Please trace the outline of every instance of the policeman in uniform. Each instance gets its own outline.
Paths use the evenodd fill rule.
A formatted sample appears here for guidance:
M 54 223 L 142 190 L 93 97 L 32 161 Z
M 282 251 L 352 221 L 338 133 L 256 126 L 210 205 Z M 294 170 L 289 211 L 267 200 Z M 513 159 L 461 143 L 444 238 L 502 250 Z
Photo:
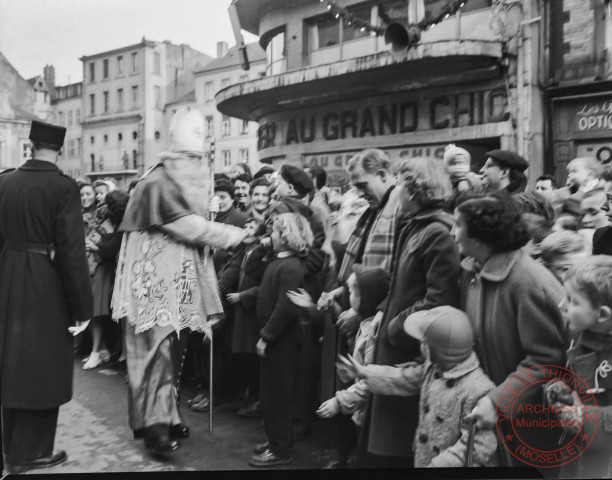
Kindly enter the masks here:
M 67 129 L 33 120 L 29 137 L 33 144 L 33 158 L 17 169 L 0 174 L 0 402 L 2 413 L 2 436 L 5 468 L 12 474 L 36 468 L 45 468 L 64 462 L 67 458 L 65 451 L 53 451 L 59 406 L 70 401 L 72 394 L 73 364 L 73 341 L 68 329 L 73 323 L 87 320 L 92 317 L 93 301 L 86 258 L 79 190 L 76 182 L 62 173 L 55 164 Z

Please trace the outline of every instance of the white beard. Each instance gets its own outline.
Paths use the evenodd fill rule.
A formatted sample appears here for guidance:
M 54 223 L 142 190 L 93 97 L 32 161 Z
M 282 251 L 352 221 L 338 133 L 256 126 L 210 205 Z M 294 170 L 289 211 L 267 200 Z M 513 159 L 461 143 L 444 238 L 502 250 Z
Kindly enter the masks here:
M 210 171 L 206 157 L 196 163 L 186 160 L 181 156 L 176 159 L 169 157 L 163 159 L 164 166 L 167 174 L 179 187 L 183 196 L 192 210 L 197 214 L 208 218 L 208 206 L 212 193 L 210 175 Z

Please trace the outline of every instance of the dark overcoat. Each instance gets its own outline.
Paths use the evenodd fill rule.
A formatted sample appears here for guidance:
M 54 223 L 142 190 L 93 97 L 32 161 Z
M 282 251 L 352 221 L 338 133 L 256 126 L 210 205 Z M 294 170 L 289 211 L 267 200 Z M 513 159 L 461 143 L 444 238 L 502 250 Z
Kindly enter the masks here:
M 404 333 L 403 323 L 411 313 L 444 305 L 457 307 L 459 302 L 459 283 L 460 260 L 458 249 L 451 235 L 452 217 L 438 209 L 425 209 L 408 219 L 401 230 L 394 249 L 393 269 L 391 283 L 375 348 L 375 364 L 393 365 L 415 360 L 420 354 L 420 342 Z M 366 420 L 368 424 L 368 451 L 379 456 L 412 458 L 412 444 L 418 421 L 418 396 L 408 397 L 373 395 Z
M 73 364 L 73 340 L 67 328 L 75 322 L 90 319 L 93 312 L 93 300 L 85 252 L 83 224 L 79 190 L 76 182 L 63 174 L 53 163 L 39 160 L 29 160 L 20 168 L 0 175 L 0 361 L 1 403 L 3 407 L 26 409 L 47 409 L 57 407 L 71 400 L 72 394 Z M 33 252 L 33 245 L 55 245 L 55 257 Z M 29 250 L 23 250 L 24 242 L 29 242 Z M 15 242 L 22 246 L 15 248 Z

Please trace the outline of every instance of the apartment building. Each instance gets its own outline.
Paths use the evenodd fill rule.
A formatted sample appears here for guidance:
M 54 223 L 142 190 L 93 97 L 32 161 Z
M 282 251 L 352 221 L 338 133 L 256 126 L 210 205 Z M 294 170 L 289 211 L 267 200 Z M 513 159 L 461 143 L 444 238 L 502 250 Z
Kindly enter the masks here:
M 81 120 L 82 98 L 82 82 L 61 86 L 56 86 L 52 93 L 51 108 L 51 122 L 64 127 L 67 129 L 62 154 L 58 161 L 58 167 L 68 175 L 76 179 L 83 179 L 82 152 L 82 135 Z
M 195 72 L 194 89 L 176 100 L 166 105 L 164 125 L 167 131 L 173 114 L 181 108 L 197 109 L 202 112 L 205 122 L 207 149 L 215 140 L 215 172 L 220 173 L 232 171 L 234 165 L 241 162 L 248 164 L 253 171 L 260 167 L 257 152 L 257 123 L 223 115 L 217 109 L 214 99 L 217 91 L 228 86 L 258 78 L 265 73 L 265 53 L 257 43 L 247 45 L 247 56 L 249 60 L 249 70 L 244 70 L 238 47 L 228 48 L 227 42 L 217 42 L 217 57 L 201 69 Z
M 93 181 L 99 178 L 112 177 L 123 188 L 158 161 L 158 154 L 165 148 L 164 109 L 167 102 L 172 102 L 193 90 L 194 72 L 210 62 L 213 58 L 184 44 L 176 45 L 168 41 L 158 42 L 143 39 L 140 43 L 92 55 L 82 57 L 84 78 L 82 90 L 81 109 L 83 174 Z

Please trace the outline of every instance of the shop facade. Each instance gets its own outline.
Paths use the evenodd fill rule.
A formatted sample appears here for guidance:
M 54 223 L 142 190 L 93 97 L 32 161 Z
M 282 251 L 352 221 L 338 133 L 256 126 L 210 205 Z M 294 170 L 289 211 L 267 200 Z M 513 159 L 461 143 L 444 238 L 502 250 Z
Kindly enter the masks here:
M 216 96 L 217 108 L 224 114 L 258 122 L 258 150 L 260 161 L 278 167 L 285 163 L 323 166 L 328 172 L 330 186 L 341 188 L 348 184 L 347 161 L 363 148 L 378 148 L 386 151 L 393 164 L 411 156 L 442 159 L 445 146 L 452 143 L 467 149 L 472 155 L 472 167 L 476 172 L 484 162 L 486 151 L 498 148 L 518 151 L 530 160 L 530 170 L 540 174 L 543 169 L 542 121 L 522 122 L 521 117 L 533 114 L 534 104 L 541 121 L 543 106 L 539 91 L 517 86 L 518 71 L 527 72 L 532 64 L 521 49 L 508 45 L 506 39 L 489 28 L 494 2 L 481 1 L 459 5 L 451 0 L 423 2 L 425 9 L 456 8 L 433 27 L 424 29 L 419 42 L 404 51 L 392 52 L 383 35 L 374 33 L 343 41 L 343 33 L 349 29 L 346 20 L 354 21 L 352 11 L 368 21 L 367 25 L 383 29 L 393 6 L 398 13 L 407 2 L 342 2 L 347 7 L 337 10 L 333 1 L 296 0 L 288 3 L 273 0 L 234 1 L 243 28 L 260 36 L 260 42 L 267 52 L 269 66 L 266 77 L 222 89 Z M 340 37 L 326 42 L 320 32 L 328 32 L 339 12 Z M 522 142 L 523 138 L 536 138 L 536 142 Z M 506 17 L 499 17 L 500 22 L 510 22 Z M 387 9 L 383 16 L 381 4 Z M 528 106 L 524 99 L 530 94 Z

